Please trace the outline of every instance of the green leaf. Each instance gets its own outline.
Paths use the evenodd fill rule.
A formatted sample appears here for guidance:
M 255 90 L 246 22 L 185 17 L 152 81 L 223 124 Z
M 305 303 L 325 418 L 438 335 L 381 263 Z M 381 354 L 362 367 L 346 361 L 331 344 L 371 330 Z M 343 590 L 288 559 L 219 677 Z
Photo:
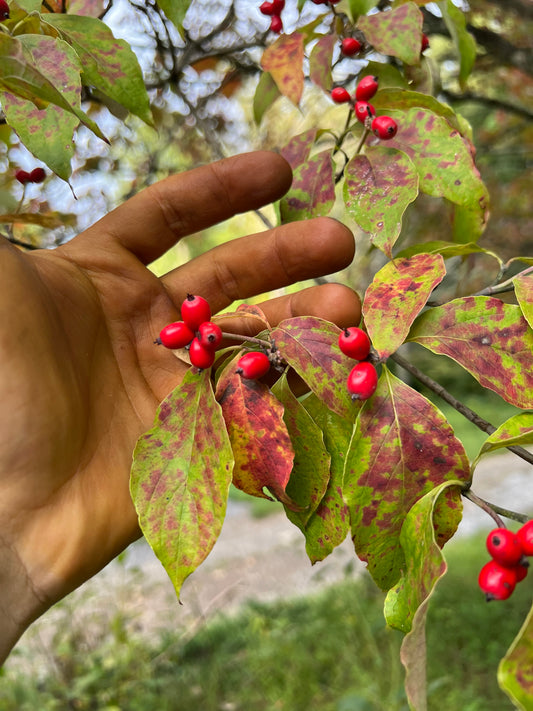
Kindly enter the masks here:
M 73 47 L 79 56 L 82 68 L 82 81 L 84 85 L 93 86 L 103 94 L 122 106 L 148 124 L 153 125 L 152 115 L 141 69 L 135 54 L 127 42 L 114 37 L 109 27 L 97 18 L 63 14 L 48 14 L 42 17 L 62 34 L 63 39 Z
M 347 455 L 344 479 L 344 497 L 349 507 L 352 538 L 357 555 L 368 564 L 368 569 L 378 586 L 387 590 L 397 583 L 405 567 L 404 553 L 400 545 L 400 532 L 407 514 L 416 501 L 443 482 L 455 480 L 465 482 L 470 479 L 470 468 L 466 453 L 443 414 L 428 400 L 390 373 L 384 366 L 376 392 L 361 409 Z M 441 525 L 442 545 L 448 534 L 447 529 Z
M 191 3 L 191 0 L 156 0 L 157 4 L 167 17 L 178 29 L 182 34 L 183 26 L 183 21 Z
M 335 47 L 339 44 L 339 37 L 333 33 L 321 37 L 312 49 L 309 60 L 309 75 L 311 80 L 326 92 L 330 91 L 332 87 L 332 77 L 331 70 L 333 51 Z
M 409 65 L 416 64 L 420 61 L 421 41 L 423 18 L 421 11 L 414 2 L 409 2 L 401 6 L 388 11 L 361 17 L 357 23 L 358 28 L 363 32 L 367 41 L 372 45 L 374 49 L 382 54 L 395 57 Z
M 517 445 L 522 446 L 533 445 L 533 412 L 520 413 L 510 418 L 501 425 L 490 435 L 486 439 L 473 463 L 472 468 L 476 465 L 482 455 L 499 449 Z
M 353 21 L 356 21 L 360 15 L 366 15 L 371 9 L 377 5 L 378 0 L 348 0 L 349 11 Z
M 444 259 L 459 256 L 465 256 L 475 253 L 481 253 L 489 255 L 501 262 L 497 255 L 492 252 L 481 247 L 474 243 L 457 244 L 453 242 L 439 241 L 431 241 L 410 246 L 400 251 L 395 258 L 408 258 L 420 253 L 435 254 L 441 254 Z
M 533 329 L 533 275 L 531 272 L 526 274 L 524 273 L 517 275 L 513 280 L 516 298 L 524 316 L 528 322 L 529 326 Z
M 295 32 L 289 35 L 282 34 L 274 43 L 266 48 L 261 59 L 261 65 L 263 69 L 271 74 L 281 94 L 289 99 L 293 104 L 298 105 L 302 96 L 304 84 L 303 62 L 304 58 L 304 38 L 301 33 Z
M 394 109 L 406 111 L 406 110 L 417 107 L 429 110 L 434 114 L 442 117 L 454 128 L 459 129 L 459 124 L 457 116 L 451 107 L 440 102 L 432 96 L 415 91 L 411 91 L 401 88 L 384 88 L 382 85 L 382 79 L 380 71 L 376 68 L 375 73 L 379 78 L 380 89 L 372 100 L 372 104 L 377 110 L 384 109 Z
M 392 248 L 401 231 L 403 214 L 410 203 L 414 201 L 418 194 L 418 175 L 412 162 L 406 154 L 395 149 L 381 146 L 368 148 L 365 154 L 355 155 L 346 166 L 343 191 L 345 204 L 348 213 L 362 229 L 370 233 L 371 242 L 390 257 Z
M 38 225 L 47 229 L 53 229 L 68 225 L 72 226 L 76 225 L 77 218 L 75 214 L 53 212 L 26 213 L 0 214 L 0 223 L 8 223 L 15 224 L 17 223 Z
M 533 407 L 533 333 L 518 306 L 507 304 L 493 297 L 476 296 L 460 298 L 425 312 L 417 318 L 407 340 L 419 343 L 433 352 L 450 357 L 472 374 L 481 385 L 497 393 L 505 400 L 518 407 L 525 409 Z
M 283 407 L 263 382 L 243 378 L 236 373 L 236 361 L 240 353 L 225 368 L 217 382 L 216 397 L 221 406 L 232 448 L 235 460 L 233 482 L 236 487 L 253 496 L 261 498 L 271 498 L 264 492 L 265 488 L 280 501 L 289 505 L 294 504 L 286 493 L 286 489 L 293 466 L 294 452 L 283 418 Z
M 283 223 L 328 215 L 335 203 L 335 190 L 334 165 L 330 148 L 309 158 L 306 162 L 299 165 L 293 170 L 293 179 L 291 187 L 288 192 L 280 201 L 280 215 Z
M 460 58 L 459 81 L 462 89 L 464 89 L 468 78 L 475 62 L 476 54 L 476 43 L 473 37 L 468 32 L 466 28 L 466 19 L 464 13 L 450 0 L 446 0 L 438 3 L 445 23 L 449 31 Z
M 436 536 L 435 521 L 440 507 L 440 517 L 447 516 L 450 520 L 450 536 L 461 520 L 460 482 L 452 480 L 441 484 L 416 502 L 406 516 L 400 536 L 400 541 L 406 562 L 405 569 L 398 584 L 388 592 L 385 602 L 385 615 L 388 625 L 407 632 L 401 647 L 401 659 L 406 669 L 405 687 L 411 709 L 427 709 L 425 622 L 430 599 L 438 582 L 446 572 L 447 567 Z
M 265 113 L 281 95 L 281 94 L 274 80 L 269 72 L 263 72 L 261 75 L 255 91 L 253 102 L 253 113 L 256 124 L 260 124 Z
M 331 410 L 353 422 L 360 405 L 351 401 L 346 386 L 346 380 L 354 362 L 343 354 L 338 347 L 339 328 L 332 323 L 314 316 L 302 316 L 284 320 L 272 331 L 271 336 L 281 355 L 305 382 L 308 386 Z
M 144 536 L 164 566 L 175 588 L 178 597 L 184 580 L 201 564 L 212 548 L 220 532 L 224 520 L 233 464 L 232 454 L 221 410 L 214 398 L 208 369 L 197 376 L 190 370 L 181 383 L 160 405 L 153 428 L 139 439 L 134 452 L 130 489 Z
M 486 227 L 489 216 L 488 210 L 480 210 L 477 205 L 475 209 L 465 206 L 455 205 L 453 215 L 453 228 L 452 237 L 454 242 L 459 243 L 467 243 L 476 242 L 482 235 Z
M 404 341 L 414 320 L 425 305 L 432 291 L 442 280 L 446 273 L 443 259 L 440 255 L 420 254 L 407 259 L 397 259 L 388 263 L 377 272 L 365 294 L 363 306 L 364 319 L 371 341 L 380 358 L 385 359 L 395 351 Z
M 108 142 L 95 122 L 91 119 L 80 109 L 71 105 L 63 95 L 44 75 L 34 63 L 31 55 L 24 51 L 24 47 L 20 40 L 0 32 L 0 55 L 3 59 L 0 63 L 0 90 L 10 93 L 22 99 L 29 100 L 39 109 L 44 109 L 51 103 L 73 114 L 98 137 Z
M 498 682 L 501 688 L 509 697 L 515 706 L 522 711 L 530 711 L 533 707 L 533 607 L 532 607 L 523 625 L 504 658 L 500 662 L 498 669 Z

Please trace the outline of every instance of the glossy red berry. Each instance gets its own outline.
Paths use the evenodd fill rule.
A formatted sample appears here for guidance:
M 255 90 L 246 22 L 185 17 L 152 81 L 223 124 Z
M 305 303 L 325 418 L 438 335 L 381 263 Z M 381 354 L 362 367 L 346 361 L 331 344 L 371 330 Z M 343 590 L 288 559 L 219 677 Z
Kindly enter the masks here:
M 189 348 L 189 356 L 192 365 L 200 369 L 207 369 L 213 365 L 216 355 L 214 348 L 207 348 L 201 344 L 196 336 L 191 342 Z
M 335 87 L 331 92 L 331 96 L 332 100 L 336 103 L 342 103 L 349 102 L 351 99 L 350 93 L 346 89 L 342 87 Z
M 492 560 L 484 565 L 481 570 L 478 577 L 478 585 L 485 594 L 487 601 L 496 600 L 504 600 L 510 597 L 515 588 L 517 580 L 516 570 L 513 568 L 507 568 Z
M 206 348 L 214 349 L 221 343 L 223 336 L 222 331 L 218 325 L 210 321 L 205 321 L 198 328 L 198 333 L 197 337 L 200 343 Z
M 521 527 L 516 533 L 518 539 L 522 546 L 523 552 L 526 556 L 533 556 L 533 520 L 530 520 Z
M 285 7 L 285 0 L 272 0 L 273 10 L 274 10 L 273 14 L 280 15 L 281 13 Z
M 423 52 L 430 47 L 429 39 L 426 34 L 423 33 L 422 36 L 421 52 L 423 53 Z
M 163 328 L 155 342 L 171 349 L 176 349 L 183 348 L 189 344 L 194 337 L 194 332 L 182 321 L 169 324 Z
M 283 30 L 283 23 L 280 16 L 278 15 L 273 15 L 271 19 L 270 30 L 276 34 L 280 34 Z
M 375 95 L 378 89 L 378 77 L 370 75 L 364 77 L 358 84 L 356 88 L 355 97 L 357 101 L 367 101 Z
M 374 134 L 375 135 L 382 140 L 390 140 L 397 134 L 397 123 L 390 116 L 377 116 L 372 120 L 371 129 Z
M 350 37 L 343 39 L 341 45 L 341 52 L 346 56 L 353 56 L 358 53 L 361 49 L 362 45 L 357 39 Z
M 0 0 L 0 20 L 2 20 L 9 19 L 10 15 L 10 11 L 8 3 L 4 0 Z
M 188 294 L 181 307 L 181 314 L 182 318 L 192 331 L 196 331 L 200 325 L 202 323 L 211 319 L 211 310 L 207 300 L 200 296 Z
M 342 353 L 351 358 L 361 361 L 367 358 L 370 352 L 371 345 L 368 335 L 361 329 L 357 327 L 350 327 L 345 329 L 340 333 L 338 341 L 339 347 Z
M 374 106 L 366 102 L 360 101 L 355 102 L 354 110 L 357 118 L 361 123 L 365 123 L 368 118 L 372 119 L 376 116 L 376 112 Z
M 522 546 L 517 536 L 510 530 L 503 528 L 496 528 L 490 532 L 486 540 L 487 549 L 492 558 L 502 566 L 513 567 L 519 563 L 524 554 Z
M 35 167 L 30 173 L 30 182 L 35 183 L 39 183 L 43 182 L 46 176 L 45 170 L 41 167 Z
M 527 576 L 529 569 L 529 563 L 521 563 L 517 565 L 515 569 L 516 577 L 516 583 L 521 582 Z
M 255 351 L 246 353 L 238 360 L 236 372 L 244 378 L 249 379 L 257 379 L 262 377 L 267 374 L 270 369 L 270 361 L 268 357 L 264 352 Z
M 267 1 L 262 3 L 259 7 L 260 12 L 266 16 L 270 16 L 274 14 L 274 7 L 272 2 Z
M 24 170 L 20 169 L 18 169 L 15 173 L 15 177 L 17 181 L 24 185 L 28 183 L 29 182 L 31 182 L 30 173 Z
M 355 365 L 350 372 L 347 379 L 347 388 L 353 400 L 367 400 L 373 395 L 377 387 L 378 381 L 377 371 L 371 362 L 364 361 Z

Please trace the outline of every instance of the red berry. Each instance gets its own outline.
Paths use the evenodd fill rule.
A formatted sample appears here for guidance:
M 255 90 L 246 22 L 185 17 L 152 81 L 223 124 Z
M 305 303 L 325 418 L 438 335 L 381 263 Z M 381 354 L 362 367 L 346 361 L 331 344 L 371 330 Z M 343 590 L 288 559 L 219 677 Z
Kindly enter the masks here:
M 188 294 L 181 307 L 181 314 L 182 318 L 192 331 L 196 331 L 202 322 L 211 320 L 211 310 L 207 300 L 200 296 Z
M 205 348 L 195 336 L 191 342 L 189 348 L 189 356 L 192 365 L 200 369 L 207 369 L 213 365 L 216 355 L 214 348 Z
M 423 52 L 430 47 L 429 39 L 426 34 L 423 33 L 422 36 L 421 52 L 423 53 Z
M 526 556 L 533 556 L 533 520 L 530 520 L 521 527 L 516 533 L 518 539 L 522 546 L 523 552 Z
M 373 133 L 379 138 L 383 140 L 390 140 L 396 135 L 398 126 L 394 120 L 388 116 L 377 116 L 372 121 L 371 128 Z
M 486 542 L 487 549 L 492 558 L 502 566 L 513 567 L 519 563 L 524 554 L 522 546 L 517 536 L 510 530 L 503 528 L 498 528 L 491 531 L 488 536 Z
M 374 106 L 366 102 L 361 101 L 357 101 L 354 108 L 357 119 L 362 123 L 365 123 L 367 118 L 375 118 L 376 112 Z
M 182 321 L 169 324 L 162 329 L 156 342 L 156 343 L 161 344 L 168 348 L 173 349 L 183 348 L 191 342 L 194 336 L 194 332 Z
M 340 333 L 338 341 L 340 350 L 348 357 L 361 361 L 367 358 L 370 352 L 371 345 L 368 335 L 361 329 L 357 327 L 349 327 Z
M 201 345 L 202 345 L 206 348 L 214 349 L 221 343 L 223 336 L 222 331 L 218 325 L 210 321 L 201 323 L 198 329 L 198 339 Z
M 8 3 L 4 0 L 0 0 L 0 20 L 9 19 L 10 15 L 10 11 Z
M 236 373 L 247 379 L 257 379 L 262 377 L 267 374 L 270 368 L 270 361 L 268 357 L 264 352 L 255 351 L 244 354 L 238 361 Z
M 39 183 L 43 182 L 46 176 L 45 170 L 41 167 L 35 167 L 30 173 L 30 182 L 35 183 Z
M 17 181 L 24 185 L 31 181 L 30 174 L 30 173 L 24 170 L 20 169 L 18 169 L 15 173 L 15 177 Z
M 341 45 L 341 53 L 347 56 L 352 56 L 356 54 L 360 51 L 362 46 L 360 42 L 357 39 L 350 37 L 343 39 Z
M 280 16 L 278 15 L 273 15 L 271 19 L 270 30 L 276 34 L 280 34 L 283 30 L 283 23 Z
M 351 98 L 349 92 L 345 88 L 341 87 L 335 87 L 331 92 L 331 96 L 332 100 L 336 103 L 342 103 L 349 102 Z
M 355 97 L 357 101 L 367 101 L 375 95 L 378 89 L 378 77 L 369 75 L 364 77 L 358 84 L 356 88 Z
M 273 14 L 278 15 L 280 15 L 283 10 L 285 6 L 285 0 L 272 0 L 273 12 Z
M 494 600 L 504 600 L 510 597 L 516 585 L 517 579 L 516 569 L 512 568 L 507 568 L 492 560 L 484 565 L 481 570 L 478 577 L 478 585 L 485 594 L 487 601 Z
M 377 371 L 370 362 L 364 361 L 355 365 L 350 372 L 347 379 L 347 388 L 353 400 L 367 400 L 373 395 L 377 387 L 378 381 Z
M 527 564 L 522 563 L 518 564 L 514 570 L 515 570 L 516 576 L 516 581 L 517 583 L 522 581 L 527 576 L 529 569 L 529 563 L 526 561 Z
M 266 16 L 270 16 L 274 14 L 274 7 L 273 2 L 267 2 L 267 1 L 262 3 L 259 7 L 260 12 Z

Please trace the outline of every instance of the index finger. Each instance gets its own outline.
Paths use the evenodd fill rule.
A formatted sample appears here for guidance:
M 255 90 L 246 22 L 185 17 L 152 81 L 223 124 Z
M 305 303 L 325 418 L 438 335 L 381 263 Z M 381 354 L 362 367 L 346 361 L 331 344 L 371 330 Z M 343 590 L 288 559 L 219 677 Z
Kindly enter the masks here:
M 169 177 L 146 188 L 100 220 L 78 237 L 71 240 L 71 246 L 75 246 L 76 241 L 90 239 L 96 248 L 103 240 L 108 249 L 110 240 L 128 249 L 147 265 L 163 254 L 181 238 L 222 221 L 236 214 L 256 209 L 281 197 L 290 187 L 292 176 L 290 166 L 280 155 L 267 151 L 257 151 L 228 158 Z

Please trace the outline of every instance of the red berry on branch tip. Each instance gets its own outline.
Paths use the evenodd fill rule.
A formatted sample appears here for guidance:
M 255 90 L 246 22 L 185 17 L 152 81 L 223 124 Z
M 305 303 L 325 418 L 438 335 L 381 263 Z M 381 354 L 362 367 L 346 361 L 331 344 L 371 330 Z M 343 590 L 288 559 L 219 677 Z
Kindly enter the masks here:
M 340 333 L 338 341 L 339 347 L 342 353 L 351 358 L 361 361 L 366 359 L 370 352 L 371 344 L 368 335 L 361 329 L 357 327 L 350 327 L 345 329 Z
M 372 120 L 371 129 L 374 134 L 375 135 L 382 140 L 390 140 L 396 135 L 398 127 L 396 122 L 390 116 L 377 116 Z
M 350 372 L 347 379 L 347 389 L 351 396 L 352 400 L 367 400 L 373 395 L 377 387 L 378 381 L 378 376 L 375 367 L 370 362 L 364 361 L 355 365 Z
M 270 30 L 275 33 L 280 34 L 283 30 L 283 23 L 280 16 L 278 15 L 273 15 L 271 19 Z
M 421 52 L 423 53 L 423 52 L 430 47 L 429 39 L 426 34 L 423 33 L 422 36 Z
M 520 542 L 522 546 L 523 551 L 526 556 L 533 556 L 533 519 L 520 526 L 522 527 L 515 533 Z
M 183 321 L 188 325 L 191 330 L 196 331 L 200 325 L 202 323 L 211 319 L 211 309 L 206 299 L 200 296 L 188 294 L 181 307 L 181 316 Z
M 357 39 L 350 37 L 343 39 L 341 43 L 341 52 L 346 56 L 353 56 L 360 51 L 362 46 L 360 42 Z
M 10 9 L 8 3 L 4 0 L 0 0 L 0 20 L 2 20 L 9 19 L 10 15 Z
M 20 169 L 18 169 L 15 173 L 15 177 L 18 182 L 19 182 L 23 185 L 28 184 L 26 183 L 31 182 L 30 173 L 24 170 Z
M 245 354 L 238 360 L 236 372 L 244 378 L 249 379 L 257 379 L 262 377 L 269 372 L 271 363 L 266 353 L 259 351 L 253 351 Z
M 39 183 L 43 182 L 46 176 L 45 170 L 41 167 L 35 167 L 30 173 L 30 182 L 35 183 Z
M 342 103 L 349 102 L 351 99 L 350 93 L 346 89 L 342 87 L 335 87 L 331 92 L 331 96 L 332 100 L 336 103 Z
M 198 329 L 198 340 L 204 347 L 214 349 L 221 343 L 223 336 L 222 331 L 218 325 L 210 321 L 202 322 Z
M 510 597 L 515 588 L 517 580 L 517 574 L 515 568 L 507 568 L 492 559 L 482 567 L 478 577 L 478 585 L 485 594 L 487 601 L 496 600 L 504 600 Z
M 357 118 L 361 123 L 365 123 L 368 118 L 372 119 L 376 116 L 376 112 L 374 106 L 366 102 L 362 101 L 358 101 L 355 103 L 354 110 Z
M 209 368 L 213 365 L 216 355 L 214 348 L 207 348 L 200 343 L 199 339 L 196 336 L 191 342 L 189 348 L 189 355 L 191 364 L 201 370 Z
M 379 80 L 377 76 L 369 75 L 360 80 L 356 88 L 355 97 L 357 101 L 367 101 L 375 95 L 378 89 L 378 82 Z
M 524 554 L 522 546 L 518 537 L 511 531 L 505 528 L 496 528 L 490 532 L 486 540 L 486 546 L 489 553 L 496 562 L 503 566 L 510 567 L 516 566 L 521 560 Z
M 194 337 L 194 332 L 182 321 L 169 324 L 163 328 L 155 342 L 170 349 L 176 349 L 183 348 L 189 344 Z

